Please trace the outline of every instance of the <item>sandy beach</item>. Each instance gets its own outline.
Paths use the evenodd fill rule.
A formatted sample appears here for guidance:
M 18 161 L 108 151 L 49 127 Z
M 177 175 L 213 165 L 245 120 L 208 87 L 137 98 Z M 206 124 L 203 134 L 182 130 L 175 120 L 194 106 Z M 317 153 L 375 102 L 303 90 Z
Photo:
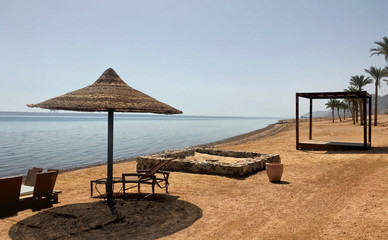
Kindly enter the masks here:
M 132 194 L 127 200 L 119 199 L 114 207 L 109 208 L 100 198 L 90 198 L 90 180 L 106 177 L 106 166 L 98 166 L 61 173 L 58 177 L 56 188 L 62 190 L 58 203 L 49 208 L 38 210 L 27 209 L 20 211 L 14 216 L 5 217 L 0 220 L 0 239 L 107 239 L 152 239 L 156 238 L 169 239 L 388 239 L 388 115 L 380 115 L 378 127 L 372 127 L 372 151 L 297 151 L 295 145 L 295 124 L 291 122 L 279 123 L 270 128 L 212 144 L 214 148 L 229 150 L 279 154 L 284 165 L 283 181 L 280 185 L 269 182 L 265 171 L 261 171 L 244 179 L 240 179 L 211 175 L 176 172 L 171 172 L 170 179 L 169 195 L 164 195 L 164 189 L 156 189 L 158 195 L 144 198 L 142 194 Z M 341 122 L 328 120 L 314 122 L 312 138 L 320 140 L 353 141 L 362 142 L 363 126 L 351 124 L 351 119 Z M 114 165 L 114 176 L 119 176 L 125 172 L 136 172 L 136 162 L 122 162 Z M 308 122 L 303 122 L 300 126 L 301 140 L 308 138 Z M 151 187 L 142 187 L 143 193 L 151 193 Z

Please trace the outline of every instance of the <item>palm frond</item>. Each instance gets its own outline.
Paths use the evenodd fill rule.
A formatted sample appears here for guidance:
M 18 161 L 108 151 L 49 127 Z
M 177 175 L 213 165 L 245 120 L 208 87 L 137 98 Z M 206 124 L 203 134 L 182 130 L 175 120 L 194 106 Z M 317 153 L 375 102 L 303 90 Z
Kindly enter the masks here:
M 350 85 L 358 88 L 358 91 L 362 91 L 363 90 L 362 88 L 368 84 L 373 83 L 373 80 L 370 78 L 363 75 L 355 75 L 357 76 L 352 76 L 350 80 Z
M 375 44 L 379 46 L 380 47 L 370 49 L 370 52 L 372 52 L 370 56 L 376 55 L 379 56 L 380 54 L 385 55 L 385 58 L 388 62 L 388 39 L 387 37 L 383 37 L 383 41 L 378 41 L 374 42 Z
M 381 80 L 385 77 L 386 77 L 388 72 L 387 72 L 386 68 L 383 68 L 371 66 L 369 69 L 363 69 L 375 80 L 376 86 L 377 84 L 380 88 L 381 87 L 380 80 Z

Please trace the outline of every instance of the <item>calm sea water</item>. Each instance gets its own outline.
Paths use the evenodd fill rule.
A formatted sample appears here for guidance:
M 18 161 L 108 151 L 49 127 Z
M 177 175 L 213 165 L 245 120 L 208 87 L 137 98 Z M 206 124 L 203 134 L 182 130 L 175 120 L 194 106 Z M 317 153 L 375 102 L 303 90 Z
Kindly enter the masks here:
M 26 174 L 29 168 L 34 167 L 65 169 L 73 168 L 102 163 L 106 163 L 107 153 L 107 113 L 34 113 L 0 112 L 0 177 Z M 114 126 L 114 161 L 167 150 L 183 148 L 216 141 L 263 128 L 270 124 L 277 122 L 278 118 L 211 117 L 173 115 L 123 114 L 115 113 Z

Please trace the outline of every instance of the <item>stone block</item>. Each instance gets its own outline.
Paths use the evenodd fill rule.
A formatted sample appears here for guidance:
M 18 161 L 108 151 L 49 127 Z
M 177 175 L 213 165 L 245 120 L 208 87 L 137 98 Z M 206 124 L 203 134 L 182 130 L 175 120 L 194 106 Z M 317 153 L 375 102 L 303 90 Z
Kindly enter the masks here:
M 254 152 L 242 152 L 222 150 L 207 148 L 200 148 L 181 149 L 179 150 L 167 151 L 163 153 L 149 155 L 140 157 L 136 159 L 138 169 L 149 169 L 155 164 L 166 159 L 173 159 L 173 161 L 166 165 L 166 170 L 213 174 L 228 176 L 235 176 L 237 177 L 246 176 L 254 172 L 265 169 L 265 162 L 280 162 L 280 156 L 272 154 L 262 154 Z M 236 158 L 236 162 L 232 163 L 226 163 L 210 159 L 205 161 L 191 160 L 185 160 L 185 157 L 189 156 L 193 156 L 195 152 L 213 155 L 216 155 Z

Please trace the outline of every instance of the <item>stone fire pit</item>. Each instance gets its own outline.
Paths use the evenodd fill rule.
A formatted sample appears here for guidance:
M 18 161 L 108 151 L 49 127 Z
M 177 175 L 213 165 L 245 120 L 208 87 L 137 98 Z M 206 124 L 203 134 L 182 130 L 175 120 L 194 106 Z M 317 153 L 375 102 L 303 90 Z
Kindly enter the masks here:
M 265 162 L 280 162 L 280 156 L 272 154 L 264 154 L 253 152 L 242 152 L 222 150 L 217 150 L 209 148 L 189 148 L 189 149 L 169 151 L 157 154 L 149 155 L 140 157 L 136 160 L 138 169 L 140 170 L 149 168 L 160 161 L 168 159 L 173 159 L 166 167 L 165 170 L 209 174 L 213 174 L 226 176 L 241 177 L 249 175 L 265 168 Z

